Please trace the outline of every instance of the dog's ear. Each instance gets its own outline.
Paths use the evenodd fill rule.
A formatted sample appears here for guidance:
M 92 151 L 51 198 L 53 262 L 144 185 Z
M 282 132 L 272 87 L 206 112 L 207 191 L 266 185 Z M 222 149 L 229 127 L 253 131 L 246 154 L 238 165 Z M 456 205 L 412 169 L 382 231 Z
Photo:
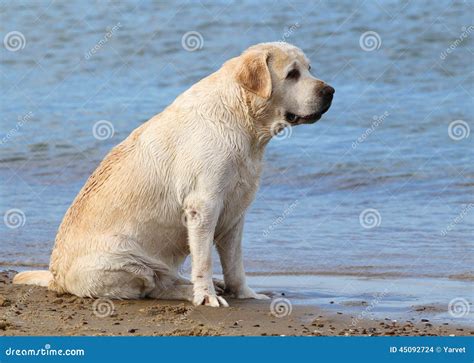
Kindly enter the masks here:
M 264 99 L 270 98 L 272 90 L 272 83 L 270 71 L 268 65 L 269 54 L 267 52 L 257 51 L 251 51 L 244 53 L 241 57 L 241 61 L 237 68 L 236 78 L 238 82 L 242 87 Z

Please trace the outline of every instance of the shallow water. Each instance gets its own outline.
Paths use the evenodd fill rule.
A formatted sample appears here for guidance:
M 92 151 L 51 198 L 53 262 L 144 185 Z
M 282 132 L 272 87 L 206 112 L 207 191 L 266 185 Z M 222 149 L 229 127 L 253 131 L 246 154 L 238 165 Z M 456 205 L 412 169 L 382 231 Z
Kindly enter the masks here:
M 279 301 L 283 308 L 291 309 L 294 304 L 315 305 L 329 311 L 352 315 L 351 325 L 357 326 L 359 321 L 366 319 L 385 319 L 402 321 L 407 320 L 418 321 L 422 318 L 428 318 L 432 322 L 449 322 L 472 327 L 474 313 L 468 299 L 460 298 L 452 298 L 462 292 L 467 293 L 472 287 L 472 282 L 443 279 L 421 278 L 369 278 L 361 276 L 291 275 L 249 276 L 249 283 L 257 289 L 271 295 L 274 301 Z
M 454 140 L 447 131 L 454 120 L 464 120 L 470 132 L 474 108 L 472 2 L 324 1 L 316 3 L 301 2 L 177 3 L 173 6 L 139 2 L 98 2 L 92 7 L 79 2 L 55 3 L 41 2 L 1 4 L 0 27 L 2 36 L 13 30 L 23 33 L 26 43 L 23 49 L 14 52 L 1 48 L 2 101 L 1 105 L 0 210 L 20 209 L 25 215 L 17 229 L 0 223 L 0 266 L 18 269 L 47 265 L 57 227 L 72 199 L 107 151 L 153 115 L 159 112 L 184 90 L 253 43 L 284 39 L 301 47 L 312 61 L 313 73 L 337 88 L 331 110 L 315 125 L 297 127 L 269 143 L 261 189 L 248 214 L 244 238 L 247 270 L 252 274 L 277 273 L 281 275 L 360 277 L 375 282 L 379 278 L 407 278 L 453 285 L 446 292 L 449 298 L 473 298 L 473 290 L 460 282 L 473 280 L 474 181 L 473 136 Z M 110 120 L 114 129 L 114 136 L 103 141 L 93 137 L 92 128 L 100 120 Z M 198 31 L 202 37 L 201 49 L 191 52 L 182 47 L 182 37 L 188 31 Z M 364 51 L 359 43 L 362 33 L 375 30 L 379 37 L 373 51 Z M 318 279 L 302 278 L 311 290 Z M 453 44 L 457 44 L 449 54 L 445 51 Z M 368 209 L 368 220 L 360 219 Z

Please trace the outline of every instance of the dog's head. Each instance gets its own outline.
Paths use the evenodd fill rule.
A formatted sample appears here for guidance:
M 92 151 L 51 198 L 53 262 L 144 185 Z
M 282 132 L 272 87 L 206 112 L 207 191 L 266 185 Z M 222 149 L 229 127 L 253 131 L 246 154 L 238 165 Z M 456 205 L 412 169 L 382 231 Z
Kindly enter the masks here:
M 290 44 L 281 42 L 258 44 L 247 49 L 238 59 L 234 77 L 238 83 L 250 96 L 251 105 L 255 109 L 253 113 L 257 116 L 255 122 L 260 123 L 256 126 L 261 131 L 272 134 L 283 125 L 295 125 L 316 122 L 330 108 L 335 90 L 329 85 L 313 76 L 309 60 L 300 49 Z

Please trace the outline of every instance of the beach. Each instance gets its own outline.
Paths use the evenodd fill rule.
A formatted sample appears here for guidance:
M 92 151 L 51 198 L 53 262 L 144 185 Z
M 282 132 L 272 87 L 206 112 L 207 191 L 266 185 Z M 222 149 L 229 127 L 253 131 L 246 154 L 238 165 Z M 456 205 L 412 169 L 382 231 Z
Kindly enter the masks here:
M 230 308 L 195 307 L 188 302 L 152 300 L 114 300 L 81 298 L 68 294 L 60 295 L 41 287 L 12 285 L 11 281 L 14 271 L 5 271 L 0 274 L 0 335 L 10 336 L 35 335 L 58 336 L 79 336 L 83 335 L 100 336 L 394 336 L 461 336 L 474 335 L 474 329 L 462 324 L 431 322 L 429 308 L 419 308 L 417 313 L 407 320 L 375 319 L 359 319 L 355 316 L 344 312 L 326 310 L 316 306 L 294 305 L 284 305 L 285 297 L 273 295 L 272 300 L 264 301 L 228 299 Z M 279 307 L 271 307 L 273 301 L 281 302 Z

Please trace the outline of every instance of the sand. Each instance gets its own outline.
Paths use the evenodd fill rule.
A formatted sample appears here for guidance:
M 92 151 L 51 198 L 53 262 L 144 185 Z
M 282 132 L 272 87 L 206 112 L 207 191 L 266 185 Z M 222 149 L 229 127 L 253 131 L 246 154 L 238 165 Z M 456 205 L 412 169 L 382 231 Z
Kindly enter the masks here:
M 41 287 L 12 285 L 11 281 L 14 271 L 5 271 L 0 273 L 0 335 L 89 335 L 96 336 L 107 335 L 136 336 L 141 335 L 164 336 L 217 336 L 221 335 L 246 336 L 335 336 L 363 335 L 367 336 L 390 335 L 423 336 L 474 335 L 473 329 L 446 323 L 436 323 L 419 317 L 408 321 L 376 320 L 364 319 L 354 324 L 354 317 L 346 313 L 325 311 L 315 306 L 287 306 L 281 309 L 270 309 L 270 301 L 241 300 L 227 299 L 232 307 L 226 308 L 195 307 L 188 303 L 147 299 L 143 300 L 126 301 L 81 298 L 70 295 L 59 295 Z

